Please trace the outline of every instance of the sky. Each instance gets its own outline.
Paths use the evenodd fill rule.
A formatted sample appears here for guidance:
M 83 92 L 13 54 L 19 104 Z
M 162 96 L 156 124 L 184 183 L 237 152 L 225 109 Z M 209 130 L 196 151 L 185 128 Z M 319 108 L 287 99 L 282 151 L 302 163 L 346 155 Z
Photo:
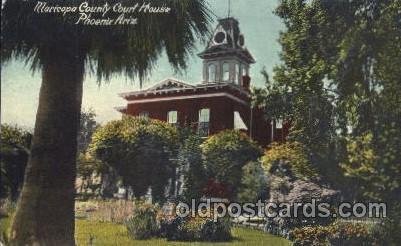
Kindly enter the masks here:
M 279 18 L 273 12 L 278 4 L 277 0 L 231 0 L 231 16 L 238 19 L 240 28 L 245 38 L 245 45 L 257 61 L 251 67 L 250 73 L 252 85 L 259 87 L 264 85 L 264 81 L 260 72 L 265 67 L 271 77 L 273 67 L 279 63 L 279 53 L 281 49 L 278 40 L 280 31 L 284 29 L 284 25 Z M 32 129 L 34 125 L 38 103 L 38 99 L 41 81 L 41 72 L 32 73 L 23 61 L 13 61 L 1 65 L 1 123 L 16 125 L 28 129 Z M 108 121 L 121 118 L 121 114 L 114 109 L 115 106 L 123 106 L 127 103 L 117 95 L 121 92 L 139 90 L 139 83 L 120 76 L 113 76 L 109 82 L 98 85 L 95 77 L 86 75 L 84 80 L 83 101 L 82 109 L 93 109 L 97 115 L 96 119 L 100 124 Z M 165 55 L 160 58 L 157 65 L 150 76 L 144 81 L 143 90 L 167 78 L 176 78 L 191 84 L 199 84 L 202 77 L 202 62 L 196 53 L 188 59 L 188 69 L 176 74 L 169 64 Z M 208 0 L 211 11 L 216 15 L 214 22 L 210 27 L 215 28 L 217 17 L 223 18 L 227 16 L 228 10 L 228 0 Z M 201 52 L 207 44 L 197 43 L 197 52 Z

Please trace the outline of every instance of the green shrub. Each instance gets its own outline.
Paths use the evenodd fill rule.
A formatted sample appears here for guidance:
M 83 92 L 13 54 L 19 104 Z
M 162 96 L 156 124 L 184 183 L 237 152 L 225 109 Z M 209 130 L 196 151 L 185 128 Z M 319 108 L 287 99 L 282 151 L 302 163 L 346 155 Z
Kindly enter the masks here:
M 228 241 L 232 238 L 231 233 L 231 224 L 229 219 L 227 218 L 221 218 L 216 222 L 212 220 L 208 219 L 203 225 L 201 229 L 201 235 L 200 237 L 202 241 Z
M 374 236 L 370 233 L 369 228 L 366 224 L 359 223 L 345 222 L 336 222 L 328 226 L 308 226 L 294 229 L 290 234 L 290 238 L 294 241 L 294 246 L 312 245 L 315 246 L 331 245 L 335 246 L 348 245 L 378 245 L 378 243 Z
M 120 177 L 124 186 L 132 189 L 134 197 L 139 198 L 145 195 L 150 187 L 152 191 L 152 200 L 156 202 L 161 203 L 165 201 L 165 188 L 168 184 L 168 180 L 175 175 L 175 162 L 171 160 L 177 156 L 174 153 L 178 147 L 178 133 L 176 127 L 162 121 L 140 117 L 133 117 L 127 116 L 120 120 L 112 121 L 97 129 L 92 137 L 92 141 L 89 147 L 89 153 L 106 165 L 110 167 Z
M 179 240 L 184 241 L 227 241 L 231 239 L 231 224 L 228 218 L 220 218 L 216 221 L 213 221 L 213 219 L 208 217 L 203 218 L 199 216 L 194 217 L 190 217 L 184 218 L 178 217 L 166 219 L 162 219 L 160 222 L 161 226 L 161 234 L 169 240 L 173 240 L 175 241 Z
M 292 174 L 297 178 L 307 180 L 311 179 L 315 179 L 319 177 L 317 170 L 310 164 L 305 147 L 301 143 L 297 142 L 288 142 L 284 143 L 272 143 L 265 153 L 262 159 L 262 165 L 266 172 L 269 174 L 273 173 L 281 161 L 288 165 Z
M 157 236 L 159 232 L 159 226 L 156 219 L 158 208 L 153 205 L 149 204 L 137 204 L 134 208 L 133 215 L 126 223 L 127 230 L 129 235 L 130 236 L 135 239 L 147 239 L 154 236 Z
M 382 245 L 398 245 L 401 241 L 401 204 L 394 203 L 387 205 L 388 209 L 387 217 L 380 219 L 379 223 L 375 223 L 370 229 L 370 232 L 374 238 L 381 242 Z
M 266 199 L 267 191 L 267 178 L 261 166 L 260 162 L 251 162 L 245 165 L 242 169 L 243 172 L 241 182 L 239 187 L 238 196 L 238 201 L 243 203 L 250 202 L 256 202 L 260 199 L 262 200 Z
M 251 161 L 256 161 L 261 156 L 262 152 L 259 146 L 245 134 L 237 130 L 224 130 L 210 137 L 204 142 L 202 143 L 201 147 L 204 158 L 204 162 L 206 170 L 206 176 L 208 180 L 214 180 L 226 187 L 229 192 L 225 198 L 235 199 L 237 195 L 238 189 L 242 176 L 242 167 Z

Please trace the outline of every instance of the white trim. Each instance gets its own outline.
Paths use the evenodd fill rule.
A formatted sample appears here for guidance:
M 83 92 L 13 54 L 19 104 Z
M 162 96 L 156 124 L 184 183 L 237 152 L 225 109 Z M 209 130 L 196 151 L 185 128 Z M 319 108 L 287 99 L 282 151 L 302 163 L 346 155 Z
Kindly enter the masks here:
M 186 83 L 177 79 L 173 78 L 168 78 L 164 80 L 163 80 L 158 83 L 147 89 L 145 90 L 147 91 L 151 91 L 155 90 L 159 87 L 163 85 L 168 85 L 169 82 L 175 83 L 180 85 L 184 87 L 182 88 L 194 88 L 194 86 Z M 176 87 L 175 89 L 177 89 Z M 180 87 L 179 89 L 181 89 Z
M 207 82 L 205 83 L 199 84 L 191 87 L 177 88 L 158 90 L 148 90 L 150 89 L 145 90 L 128 92 L 118 93 L 119 97 L 125 98 L 131 96 L 147 95 L 151 94 L 155 95 L 156 94 L 168 93 L 171 92 L 186 91 L 190 90 L 195 91 L 202 89 L 206 90 L 209 88 L 217 88 L 219 89 L 228 86 L 240 92 L 241 94 L 250 95 L 249 92 L 245 91 L 240 85 L 229 82 L 223 82 L 221 83 L 217 82 L 211 83 Z
M 172 97 L 160 98 L 144 99 L 134 100 L 130 100 L 129 99 L 128 104 L 136 104 L 141 103 L 156 102 L 164 101 L 179 100 L 187 99 L 202 98 L 206 98 L 223 96 L 227 97 L 245 105 L 248 105 L 248 103 L 243 100 L 236 97 L 230 94 L 224 92 L 222 93 L 212 93 L 197 95 L 178 96 Z

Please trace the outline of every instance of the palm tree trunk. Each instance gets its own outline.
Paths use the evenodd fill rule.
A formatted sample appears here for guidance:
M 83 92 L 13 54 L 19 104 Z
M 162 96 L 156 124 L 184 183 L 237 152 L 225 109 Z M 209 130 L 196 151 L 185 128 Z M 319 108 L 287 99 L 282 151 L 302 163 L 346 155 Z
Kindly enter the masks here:
M 31 151 L 25 174 L 25 180 L 11 229 L 11 245 L 75 245 L 74 234 L 74 209 L 76 166 L 77 136 L 81 108 L 84 67 L 84 56 L 65 54 L 52 54 L 46 57 L 42 72 L 42 83 L 39 98 L 39 102 Z

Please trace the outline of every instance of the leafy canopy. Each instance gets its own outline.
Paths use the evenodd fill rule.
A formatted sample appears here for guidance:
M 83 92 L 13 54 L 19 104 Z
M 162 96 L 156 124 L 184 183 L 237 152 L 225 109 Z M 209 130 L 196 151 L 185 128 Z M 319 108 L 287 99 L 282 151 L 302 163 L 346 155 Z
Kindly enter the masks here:
M 271 144 L 267 150 L 262 158 L 262 165 L 268 175 L 269 174 L 275 171 L 273 170 L 279 166 L 280 162 L 284 162 L 289 168 L 294 176 L 301 179 L 306 179 L 306 180 L 318 178 L 319 175 L 317 171 L 311 164 L 304 146 L 298 142 L 288 142 L 284 143 L 275 143 Z
M 34 13 L 33 9 L 37 1 L 7 0 L 2 4 L 1 35 L 1 55 L 2 61 L 7 61 L 13 58 L 21 58 L 31 65 L 33 70 L 41 68 L 52 59 L 59 59 L 74 56 L 87 61 L 88 71 L 93 72 L 99 80 L 109 78 L 112 73 L 119 73 L 132 78 L 138 77 L 142 80 L 151 70 L 164 50 L 173 68 L 181 69 L 186 67 L 186 58 L 192 53 L 196 40 L 203 40 L 204 35 L 208 33 L 208 24 L 211 20 L 209 11 L 204 0 L 151 0 L 152 5 L 159 6 L 165 5 L 173 10 L 167 14 L 138 14 L 138 25 L 89 26 L 85 25 L 75 25 L 76 17 L 72 15 L 51 15 Z M 103 6 L 107 1 L 102 0 L 88 0 L 89 5 Z M 82 1 L 67 0 L 62 3 L 68 5 L 77 5 Z M 132 1 L 121 0 L 122 5 L 132 6 Z M 101 14 L 92 13 L 92 18 L 102 17 Z
M 123 184 L 127 187 L 132 187 L 135 197 L 140 197 L 146 193 L 150 186 L 152 189 L 153 195 L 156 200 L 163 199 L 164 190 L 169 178 L 174 174 L 174 163 L 171 161 L 177 148 L 178 138 L 177 129 L 165 122 L 141 117 L 130 117 L 126 116 L 121 120 L 112 121 L 101 127 L 94 133 L 90 147 L 90 152 L 100 160 L 111 167 L 116 170 L 117 174 L 122 177 Z
M 0 189 L 1 187 L 0 198 L 10 194 L 12 200 L 16 199 L 23 184 L 25 167 L 30 153 L 29 149 L 31 144 L 31 140 L 32 136 L 31 133 L 17 126 L 13 126 L 5 124 L 1 124 L 0 145 Z
M 232 195 L 236 195 L 237 189 L 241 181 L 242 173 L 242 167 L 248 163 L 248 162 L 257 160 L 262 153 L 260 147 L 245 134 L 235 130 L 224 130 L 208 138 L 201 146 L 204 157 L 207 177 L 211 178 L 227 186 L 231 191 Z

